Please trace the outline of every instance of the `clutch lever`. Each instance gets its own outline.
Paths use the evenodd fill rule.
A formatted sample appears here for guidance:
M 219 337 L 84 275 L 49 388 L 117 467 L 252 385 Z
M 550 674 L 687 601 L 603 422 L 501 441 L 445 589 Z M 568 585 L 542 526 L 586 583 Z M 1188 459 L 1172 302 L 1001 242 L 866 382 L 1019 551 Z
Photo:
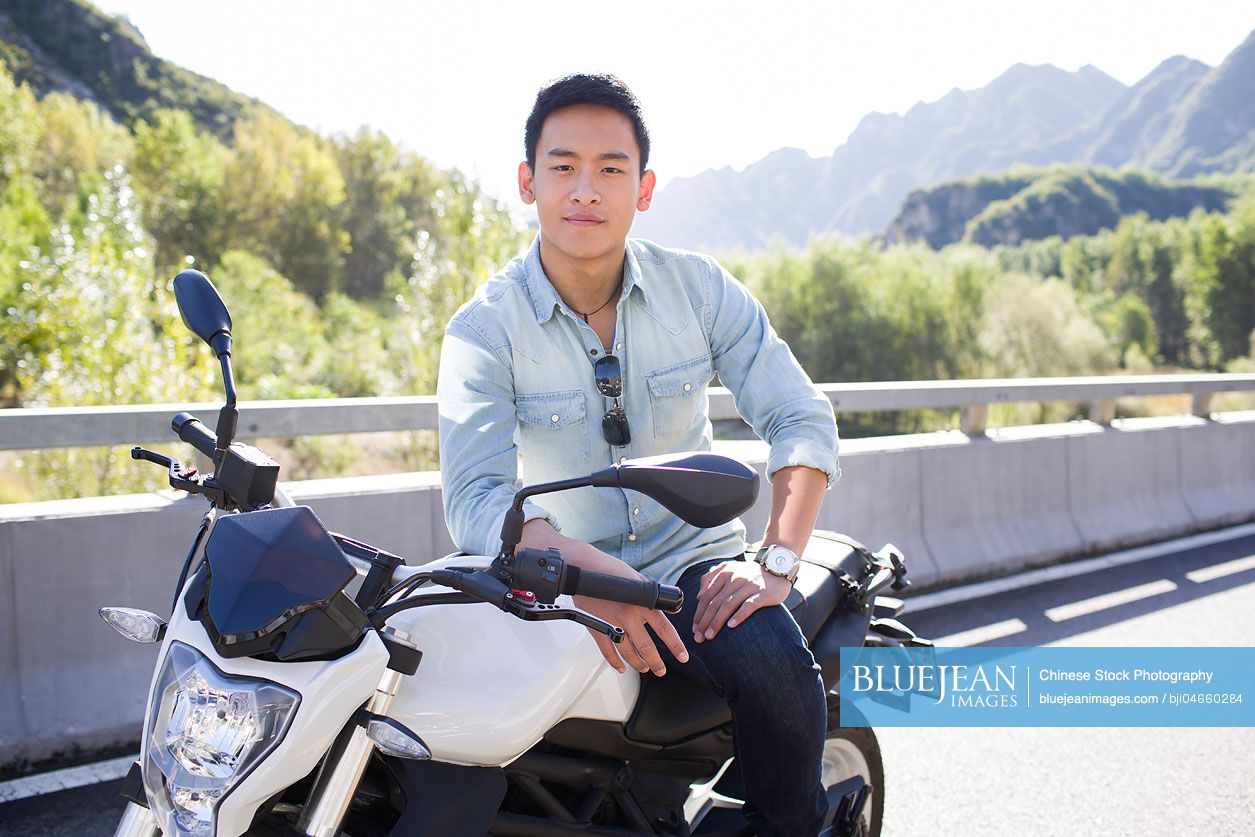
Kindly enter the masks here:
M 185 468 L 177 459 L 138 446 L 131 448 L 131 459 L 146 461 L 167 468 L 169 485 L 175 489 L 206 496 L 213 504 L 226 509 L 229 499 L 225 493 L 213 480 L 213 475 L 200 475 L 195 467 Z
M 506 596 L 502 609 L 511 614 L 527 621 L 548 621 L 562 619 L 575 622 L 585 627 L 603 634 L 616 644 L 621 642 L 625 635 L 624 630 L 577 608 L 569 608 L 554 604 L 547 604 L 537 601 L 529 601 L 510 592 Z

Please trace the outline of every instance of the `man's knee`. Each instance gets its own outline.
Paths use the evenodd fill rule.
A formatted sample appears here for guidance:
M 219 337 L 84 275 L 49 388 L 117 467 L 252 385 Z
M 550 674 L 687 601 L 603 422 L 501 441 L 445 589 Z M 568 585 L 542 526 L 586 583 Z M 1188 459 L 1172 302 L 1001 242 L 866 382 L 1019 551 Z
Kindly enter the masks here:
M 698 653 L 714 679 L 721 682 L 730 700 L 737 695 L 748 693 L 776 694 L 822 690 L 815 662 L 795 622 L 783 605 L 759 610 L 735 628 L 724 626 L 713 639 L 697 645 Z

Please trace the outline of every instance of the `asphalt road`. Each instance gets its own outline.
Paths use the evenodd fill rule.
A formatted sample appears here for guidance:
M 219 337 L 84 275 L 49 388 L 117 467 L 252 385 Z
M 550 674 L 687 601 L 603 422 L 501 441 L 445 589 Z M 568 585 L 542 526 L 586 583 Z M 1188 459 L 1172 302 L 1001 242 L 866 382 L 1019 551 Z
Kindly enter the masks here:
M 1236 729 L 888 729 L 878 730 L 885 764 L 885 834 L 889 837 L 924 835 L 1244 835 L 1255 833 L 1255 727 Z M 920 634 L 953 645 L 1195 646 L 1255 644 L 1255 564 L 1208 580 L 1197 572 L 1255 555 L 1254 536 L 905 615 L 904 620 Z M 0 835 L 87 837 L 112 834 L 121 806 L 116 783 L 107 783 L 0 805 Z

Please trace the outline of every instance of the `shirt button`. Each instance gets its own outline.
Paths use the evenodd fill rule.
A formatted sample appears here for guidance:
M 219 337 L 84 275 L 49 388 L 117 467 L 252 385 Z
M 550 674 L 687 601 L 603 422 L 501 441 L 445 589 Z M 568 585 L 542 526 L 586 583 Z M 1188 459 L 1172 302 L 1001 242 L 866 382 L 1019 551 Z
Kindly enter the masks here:
M 551 421 L 555 423 L 559 422 L 560 418 L 558 414 L 554 414 L 552 415 L 551 416 Z
M 691 391 L 691 384 L 687 383 L 683 385 L 683 390 L 686 392 Z
M 640 508 L 638 507 L 633 509 L 632 514 L 637 517 L 640 513 Z
M 630 534 L 629 533 L 628 540 L 631 541 L 636 541 L 638 536 L 634 533 Z
M 621 464 L 625 463 L 627 458 L 625 456 L 621 456 L 619 460 L 619 464 Z
M 616 351 L 622 352 L 623 350 L 623 346 L 622 342 L 620 342 L 616 344 Z

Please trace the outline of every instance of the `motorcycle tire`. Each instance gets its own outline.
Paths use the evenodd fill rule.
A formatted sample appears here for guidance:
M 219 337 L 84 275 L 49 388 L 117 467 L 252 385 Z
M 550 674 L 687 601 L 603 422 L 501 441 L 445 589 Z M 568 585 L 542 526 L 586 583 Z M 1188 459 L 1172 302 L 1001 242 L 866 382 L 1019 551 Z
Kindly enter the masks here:
M 880 747 L 874 731 L 867 727 L 841 727 L 839 719 L 839 698 L 830 692 L 827 696 L 828 712 L 828 726 L 824 751 L 823 786 L 827 789 L 854 775 L 862 775 L 872 789 L 863 809 L 863 833 L 869 837 L 879 837 L 882 827 L 885 795 L 883 762 Z

